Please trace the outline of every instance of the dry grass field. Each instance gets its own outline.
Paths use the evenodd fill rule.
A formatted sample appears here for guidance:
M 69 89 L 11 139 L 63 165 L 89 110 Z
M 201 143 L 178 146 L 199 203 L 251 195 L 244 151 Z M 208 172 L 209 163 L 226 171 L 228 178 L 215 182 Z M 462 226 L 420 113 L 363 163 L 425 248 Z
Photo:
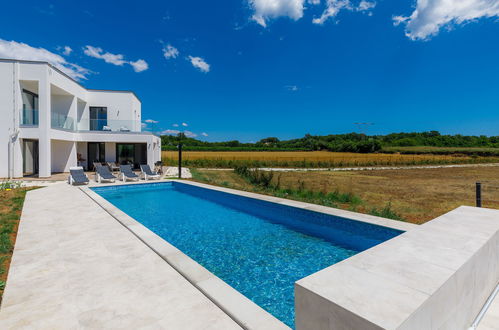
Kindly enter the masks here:
M 468 167 L 463 168 L 415 169 L 391 170 L 351 171 L 289 172 L 281 173 L 280 183 L 282 188 L 298 188 L 298 185 L 303 185 L 309 190 L 329 192 L 336 191 L 344 193 L 352 193 L 360 197 L 363 201 L 355 210 L 359 212 L 369 213 L 372 208 L 382 208 L 391 202 L 392 209 L 407 221 L 420 224 L 430 220 L 461 205 L 475 206 L 475 182 L 480 180 L 483 184 L 483 207 L 499 208 L 499 167 Z M 232 171 L 201 170 L 197 170 L 204 179 L 208 179 L 210 183 L 227 186 L 244 190 L 252 190 L 248 183 Z M 273 180 L 277 179 L 277 173 Z
M 232 151 L 215 152 L 203 151 L 185 151 L 182 156 L 186 166 L 195 167 L 232 167 L 239 164 L 240 165 L 266 167 L 332 167 L 355 166 L 376 166 L 399 165 L 442 164 L 486 162 L 499 161 L 499 157 L 494 158 L 490 157 L 475 157 L 464 155 L 414 155 L 374 153 L 370 154 L 348 153 L 320 151 L 300 152 L 290 151 L 282 152 L 260 151 L 256 152 Z M 175 151 L 162 151 L 162 160 L 168 165 L 175 165 L 177 161 L 178 153 Z

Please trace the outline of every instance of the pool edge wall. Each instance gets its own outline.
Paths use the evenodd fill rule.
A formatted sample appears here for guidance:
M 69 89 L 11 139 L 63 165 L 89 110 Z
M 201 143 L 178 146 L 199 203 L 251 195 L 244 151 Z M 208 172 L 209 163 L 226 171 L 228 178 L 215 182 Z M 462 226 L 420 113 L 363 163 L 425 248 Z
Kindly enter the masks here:
M 295 324 L 297 330 L 312 329 L 317 330 L 328 329 L 468 329 L 499 281 L 499 210 L 462 206 L 408 232 L 300 280 L 295 283 Z

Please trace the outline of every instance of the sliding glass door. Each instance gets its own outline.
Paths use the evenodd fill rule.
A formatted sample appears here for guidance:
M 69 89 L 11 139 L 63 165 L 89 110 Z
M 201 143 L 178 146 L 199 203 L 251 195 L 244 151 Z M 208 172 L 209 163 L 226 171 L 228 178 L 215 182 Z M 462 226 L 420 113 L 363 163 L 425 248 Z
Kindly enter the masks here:
M 21 125 L 38 126 L 38 110 L 39 104 L 38 95 L 32 92 L 23 89 L 22 94 L 23 107 Z
M 38 174 L 38 158 L 39 160 L 38 153 L 38 140 L 23 140 L 22 146 L 23 164 L 23 176 L 29 176 L 33 175 Z
M 123 143 L 116 143 L 116 152 L 117 162 L 121 164 L 131 164 L 134 168 L 138 168 L 142 164 L 147 164 L 147 144 L 141 143 L 131 143 L 127 144 Z
M 100 131 L 105 130 L 108 124 L 107 121 L 107 108 L 105 107 L 91 107 L 89 108 L 90 114 L 90 130 L 95 130 Z
M 105 162 L 105 143 L 99 142 L 88 142 L 88 169 L 93 171 L 94 167 L 93 163 L 101 163 Z

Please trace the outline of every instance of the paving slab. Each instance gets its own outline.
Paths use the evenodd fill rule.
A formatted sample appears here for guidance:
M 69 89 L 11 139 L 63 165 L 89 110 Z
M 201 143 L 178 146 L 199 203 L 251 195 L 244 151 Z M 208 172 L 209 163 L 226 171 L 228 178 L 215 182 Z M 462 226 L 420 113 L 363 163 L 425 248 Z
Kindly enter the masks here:
M 28 192 L 23 209 L 19 231 L 0 312 L 0 329 L 77 329 L 87 328 L 102 329 L 107 328 L 196 329 L 240 329 L 239 325 L 155 253 L 80 190 L 62 183 Z

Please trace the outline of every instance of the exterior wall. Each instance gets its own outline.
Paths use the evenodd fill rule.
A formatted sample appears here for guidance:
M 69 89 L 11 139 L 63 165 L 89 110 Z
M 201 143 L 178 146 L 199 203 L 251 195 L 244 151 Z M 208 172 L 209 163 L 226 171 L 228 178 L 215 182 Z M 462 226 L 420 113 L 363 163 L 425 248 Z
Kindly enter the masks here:
M 68 141 L 52 140 L 51 143 L 52 152 L 51 159 L 51 172 L 69 172 L 69 167 L 77 166 L 76 147 L 76 142 Z
M 0 113 L 2 117 L 0 124 L 0 179 L 11 176 L 20 178 L 23 174 L 22 139 L 36 139 L 39 143 L 39 177 L 49 177 L 52 172 L 66 171 L 77 163 L 77 153 L 81 153 L 83 158 L 87 159 L 87 147 L 85 142 L 106 142 L 106 160 L 115 162 L 115 143 L 147 143 L 148 149 L 147 161 L 150 166 L 160 159 L 160 147 L 156 147 L 160 139 L 148 133 L 141 133 L 141 103 L 132 92 L 88 90 L 46 63 L 24 61 L 0 60 Z M 38 126 L 20 126 L 20 118 L 23 104 L 22 91 L 23 87 L 38 93 Z M 113 132 L 89 131 L 89 106 L 98 106 L 107 107 L 109 122 Z M 73 121 L 64 119 L 62 127 L 52 128 L 52 122 L 69 116 Z M 125 127 L 131 132 L 120 132 L 119 127 Z M 14 136 L 13 143 L 8 142 L 10 136 Z
M 0 62 L 0 101 L 0 112 L 2 115 L 2 120 L 0 120 L 0 177 L 9 177 L 9 167 L 13 165 L 9 155 L 12 153 L 12 147 L 9 141 L 10 135 L 14 133 L 14 115 L 13 111 L 14 103 L 14 94 L 13 85 L 15 65 L 14 63 L 10 63 Z
M 140 120 L 141 107 L 140 102 L 132 93 L 126 93 L 110 91 L 98 91 L 90 90 L 88 93 L 88 106 L 107 107 L 108 124 L 113 131 L 118 130 L 122 127 L 125 127 L 131 131 L 137 132 L 141 131 L 140 121 L 137 124 L 137 120 Z

